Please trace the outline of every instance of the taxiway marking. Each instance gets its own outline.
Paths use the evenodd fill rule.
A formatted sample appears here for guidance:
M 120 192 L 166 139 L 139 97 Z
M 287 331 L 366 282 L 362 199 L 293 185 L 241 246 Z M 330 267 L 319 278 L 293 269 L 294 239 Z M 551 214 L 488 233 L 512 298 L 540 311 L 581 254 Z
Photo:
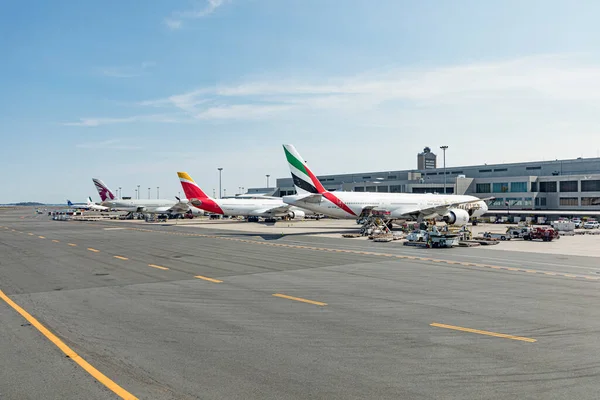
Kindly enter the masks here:
M 216 279 L 203 276 L 198 275 L 193 277 L 215 283 L 221 283 L 224 281 Z
M 169 268 L 153 264 L 148 264 L 148 266 L 154 268 L 164 270 L 168 270 Z
M 115 258 L 122 260 L 128 260 L 128 259 L 127 257 L 119 256 L 112 256 Z
M 325 306 L 328 304 L 327 303 L 315 301 L 307 299 L 296 297 L 286 295 L 284 294 L 276 293 L 271 296 L 287 299 L 306 303 L 321 306 Z
M 137 400 L 137 398 L 99 371 L 80 356 L 30 314 L 25 310 L 13 301 L 0 290 L 0 298 L 3 300 L 17 312 L 49 340 L 61 350 L 66 356 L 74 361 L 94 378 L 105 386 L 117 395 L 123 399 L 132 400 Z
M 448 329 L 478 334 L 496 337 L 509 339 L 528 342 L 532 343 L 537 341 L 536 339 L 518 336 L 500 333 L 488 331 L 479 330 L 475 329 L 443 324 L 437 323 L 431 323 L 430 326 Z

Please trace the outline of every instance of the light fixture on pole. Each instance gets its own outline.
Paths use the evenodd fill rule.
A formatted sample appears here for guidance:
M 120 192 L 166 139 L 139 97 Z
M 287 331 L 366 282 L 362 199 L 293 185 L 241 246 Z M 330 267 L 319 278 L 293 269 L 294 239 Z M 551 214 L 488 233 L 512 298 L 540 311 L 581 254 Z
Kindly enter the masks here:
M 218 168 L 219 174 L 219 198 L 222 198 L 222 181 L 221 176 L 222 178 L 222 172 L 223 168 L 221 167 Z
M 141 198 L 140 197 L 140 185 L 137 185 L 137 199 Z
M 446 171 L 446 151 L 448 148 L 447 144 L 443 146 L 440 146 L 440 147 L 443 151 L 443 162 L 444 180 L 444 194 L 448 193 L 447 192 L 446 185 L 447 180 Z
M 157 185 L 157 199 L 159 199 L 159 188 Z
M 150 199 L 151 188 L 149 186 L 148 191 L 148 199 Z
M 267 186 L 265 187 L 269 188 L 269 180 L 270 174 L 266 174 L 266 182 Z
M 118 195 L 121 200 L 122 198 L 122 187 L 119 187 L 119 191 Z

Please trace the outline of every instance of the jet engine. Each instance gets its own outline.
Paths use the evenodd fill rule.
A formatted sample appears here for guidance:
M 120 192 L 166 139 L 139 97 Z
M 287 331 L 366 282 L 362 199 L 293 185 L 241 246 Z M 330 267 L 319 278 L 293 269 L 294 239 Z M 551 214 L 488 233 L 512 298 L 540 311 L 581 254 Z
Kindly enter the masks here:
M 289 218 L 294 219 L 301 219 L 305 218 L 306 213 L 304 211 L 298 210 L 292 210 L 294 211 L 289 211 L 288 214 Z
M 447 214 L 443 215 L 443 220 L 446 224 L 450 225 L 463 226 L 467 224 L 469 220 L 469 214 L 466 210 L 460 209 L 450 209 Z

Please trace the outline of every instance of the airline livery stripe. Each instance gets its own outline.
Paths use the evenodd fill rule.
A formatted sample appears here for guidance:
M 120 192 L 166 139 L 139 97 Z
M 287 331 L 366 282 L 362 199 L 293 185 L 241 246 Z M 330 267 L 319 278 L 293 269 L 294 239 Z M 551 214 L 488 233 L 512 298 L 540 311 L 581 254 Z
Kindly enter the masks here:
M 293 179 L 294 185 L 306 191 L 314 194 L 318 194 L 318 192 L 316 188 L 308 182 L 304 180 L 303 180 L 293 173 L 291 173 Z
M 300 171 L 303 172 L 308 175 L 304 163 L 299 160 L 291 153 L 290 153 L 288 149 L 284 146 L 284 151 L 288 162 Z

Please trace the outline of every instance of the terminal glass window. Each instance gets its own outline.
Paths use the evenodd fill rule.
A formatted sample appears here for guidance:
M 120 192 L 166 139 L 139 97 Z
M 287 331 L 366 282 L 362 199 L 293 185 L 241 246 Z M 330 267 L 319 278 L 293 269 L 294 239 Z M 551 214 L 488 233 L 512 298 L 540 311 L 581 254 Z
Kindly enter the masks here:
M 578 181 L 560 181 L 560 192 L 577 192 L 578 190 Z
M 559 200 L 559 205 L 562 206 L 578 206 L 578 198 L 576 197 L 561 197 Z
M 388 186 L 386 185 L 382 185 L 378 186 L 378 192 L 388 192 L 389 190 L 388 191 Z
M 491 184 L 489 183 L 479 183 L 477 184 L 476 185 L 476 193 L 490 193 L 491 191 Z
M 393 180 L 397 179 L 397 176 L 395 175 L 388 175 L 387 178 L 389 180 Z
M 504 204 L 504 199 L 502 198 L 493 198 L 489 203 L 490 206 L 496 207 L 503 206 Z
M 526 207 L 531 207 L 533 204 L 532 198 L 524 198 L 523 201 L 523 206 Z
M 557 191 L 557 183 L 554 181 L 550 181 L 546 182 L 540 182 L 539 185 L 540 189 L 539 191 L 544 193 L 555 192 Z
M 527 192 L 527 182 L 511 182 L 511 192 Z
M 581 191 L 584 192 L 588 192 L 595 191 L 600 192 L 600 180 L 582 180 L 581 183 Z
M 508 188 L 509 189 L 508 183 L 493 183 L 493 192 L 495 193 L 499 193 L 508 192 Z
M 507 168 L 498 168 L 493 170 L 495 171 L 493 172 L 502 172 L 507 171 Z
M 538 190 L 538 183 L 536 182 L 531 182 L 531 191 L 533 192 L 537 192 Z
M 526 170 L 541 170 L 541 166 L 529 166 L 531 167 L 526 167 Z
M 581 200 L 581 206 L 600 206 L 600 197 L 582 197 Z
M 546 206 L 546 199 L 545 197 L 541 197 L 537 198 L 536 196 L 535 201 L 535 206 Z
M 395 193 L 400 193 L 405 192 L 405 190 L 404 185 L 390 185 L 390 192 Z
M 364 192 L 364 187 L 360 186 L 356 186 L 358 187 L 354 187 L 354 191 L 357 192 Z
M 367 186 L 365 191 L 368 192 L 375 192 L 377 191 L 376 186 Z
M 478 171 L 481 173 L 491 172 L 493 170 L 489 169 L 482 169 Z
M 509 206 L 518 206 L 522 205 L 522 199 L 520 198 L 506 198 L 506 202 L 510 203 L 509 204 Z

